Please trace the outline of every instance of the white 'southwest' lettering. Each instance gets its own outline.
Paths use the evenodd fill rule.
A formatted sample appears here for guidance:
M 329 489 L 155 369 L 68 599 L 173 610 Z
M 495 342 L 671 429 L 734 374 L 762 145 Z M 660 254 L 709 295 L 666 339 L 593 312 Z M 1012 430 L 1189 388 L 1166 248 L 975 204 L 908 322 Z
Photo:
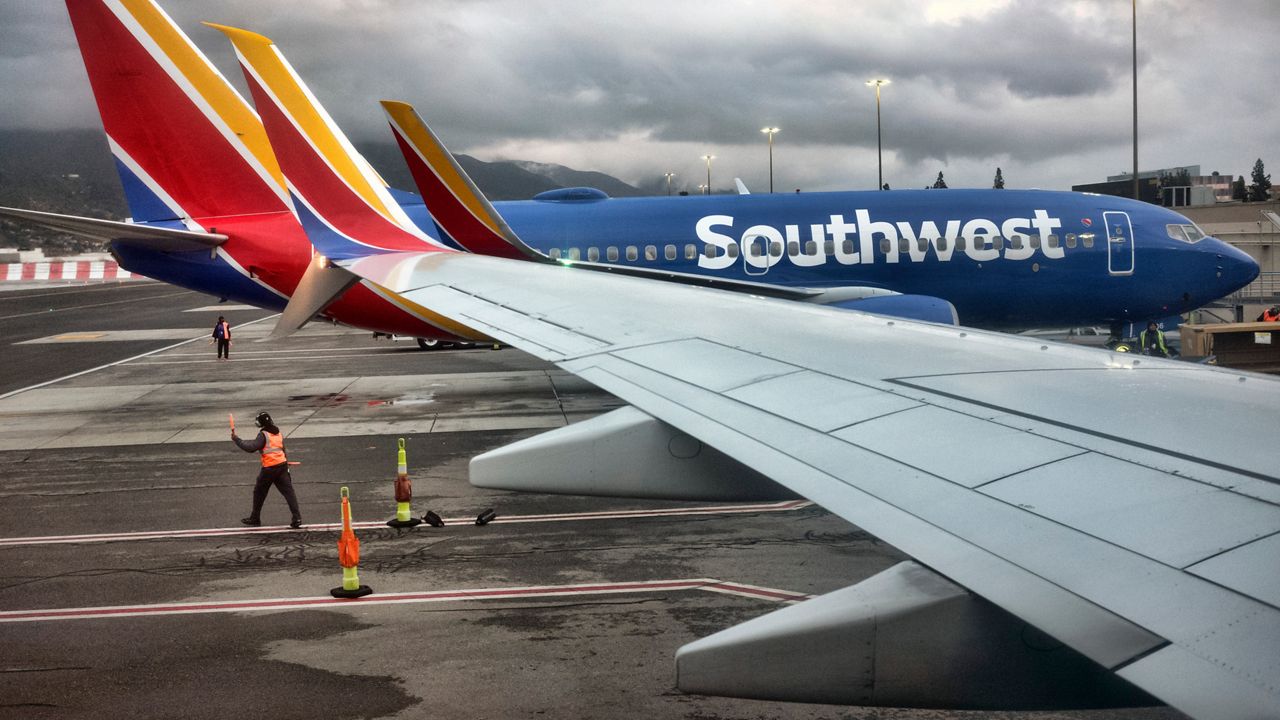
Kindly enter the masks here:
M 903 254 L 910 263 L 926 262 L 930 255 L 942 262 L 951 262 L 958 244 L 965 256 L 976 262 L 990 262 L 999 259 L 1022 261 L 1033 258 L 1038 251 L 1048 260 L 1062 259 L 1065 255 L 1063 244 L 1049 240 L 1062 226 L 1061 221 L 1042 209 L 1033 210 L 1033 217 L 1008 217 L 999 222 L 984 217 L 966 220 L 922 221 L 918 227 L 909 222 L 874 220 L 867 209 L 855 209 L 853 222 L 848 222 L 842 214 L 829 215 L 829 223 L 810 223 L 807 241 L 803 238 L 800 225 L 788 224 L 780 228 L 769 225 L 753 225 L 740 234 L 733 231 L 735 219 L 732 215 L 707 215 L 698 220 L 695 229 L 698 239 L 706 245 L 698 260 L 698 267 L 715 270 L 730 268 L 740 253 L 747 265 L 763 271 L 786 258 L 794 265 L 808 267 L 824 265 L 831 256 L 841 265 L 872 264 L 878 255 L 888 264 L 900 263 Z

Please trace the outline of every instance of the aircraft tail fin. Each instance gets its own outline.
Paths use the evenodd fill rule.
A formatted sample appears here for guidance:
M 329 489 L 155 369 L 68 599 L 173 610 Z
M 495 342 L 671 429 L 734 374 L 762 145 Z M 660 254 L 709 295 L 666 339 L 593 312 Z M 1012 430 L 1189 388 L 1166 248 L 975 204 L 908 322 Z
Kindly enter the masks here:
M 183 220 L 191 230 L 199 230 L 198 218 L 287 210 L 284 181 L 259 120 L 249 105 L 153 0 L 66 0 L 67 8 L 134 221 Z
M 548 260 L 545 256 L 522 241 L 478 188 L 434 132 L 430 129 L 411 105 L 396 101 L 381 101 L 397 142 L 426 205 L 439 228 L 460 246 L 474 253 L 519 259 Z
M 246 30 L 206 23 L 226 34 L 234 46 L 271 145 L 285 177 L 293 209 L 313 245 L 330 259 L 343 259 L 390 252 L 450 251 L 420 230 L 393 199 L 384 184 L 353 146 L 270 39 Z

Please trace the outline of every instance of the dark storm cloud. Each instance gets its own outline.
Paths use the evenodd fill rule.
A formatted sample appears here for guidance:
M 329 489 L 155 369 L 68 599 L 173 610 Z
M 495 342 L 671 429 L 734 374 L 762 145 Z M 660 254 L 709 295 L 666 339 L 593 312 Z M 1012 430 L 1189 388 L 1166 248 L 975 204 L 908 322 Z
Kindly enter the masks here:
M 413 102 L 453 149 L 521 153 L 549 163 L 584 159 L 598 169 L 632 179 L 660 172 L 663 164 L 692 178 L 701 152 L 716 151 L 724 168 L 760 182 L 758 163 L 732 164 L 744 152 L 758 153 L 761 124 L 779 124 L 780 167 L 804 159 L 792 172 L 809 187 L 845 185 L 851 165 L 863 172 L 876 147 L 874 93 L 863 82 L 874 75 L 893 79 L 882 95 L 886 162 L 894 174 L 915 178 L 945 167 L 975 175 L 971 183 L 986 183 L 995 164 L 1047 187 L 1123 170 L 1130 136 L 1130 4 L 1105 0 L 901 2 L 608 2 L 572 4 L 547 0 L 485 0 L 430 2 L 383 0 L 262 3 L 255 0 L 161 0 L 168 12 L 235 84 L 242 84 L 226 39 L 197 23 L 208 20 L 255 29 L 273 38 L 344 129 L 357 139 L 388 137 L 376 100 L 392 97 Z M 1211 4 L 1191 0 L 1138 0 L 1144 165 L 1220 164 L 1225 173 L 1277 146 L 1276 96 L 1259 86 L 1280 28 L 1280 6 L 1266 0 Z M 0 127 L 96 126 L 97 122 L 62 4 L 43 0 L 13 0 L 0 6 Z

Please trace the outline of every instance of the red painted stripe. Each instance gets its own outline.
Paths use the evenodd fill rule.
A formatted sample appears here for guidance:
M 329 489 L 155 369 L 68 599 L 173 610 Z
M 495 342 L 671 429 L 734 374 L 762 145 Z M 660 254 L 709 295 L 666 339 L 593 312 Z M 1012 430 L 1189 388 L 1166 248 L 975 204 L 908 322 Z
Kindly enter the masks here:
M 537 522 L 555 522 L 697 515 L 708 515 L 777 512 L 808 507 L 811 502 L 800 500 L 779 503 L 714 506 L 649 510 L 636 510 L 534 515 L 500 515 L 490 524 L 511 524 Z M 0 538 L 0 547 L 17 546 L 140 540 L 167 538 L 188 538 L 229 536 L 284 532 L 296 532 L 283 525 L 278 526 L 244 527 L 66 535 Z M 341 524 L 336 522 L 304 526 L 305 532 L 340 531 Z M 386 528 L 385 520 L 353 522 L 353 528 L 362 530 Z M 446 525 L 473 525 L 474 517 L 453 517 L 445 519 Z
M 391 250 L 418 251 L 438 251 L 442 249 L 409 234 L 368 205 L 324 160 L 297 129 L 250 73 L 246 72 L 246 79 L 278 160 L 292 186 L 313 206 L 314 210 L 340 232 L 365 244 Z
M 203 217 L 287 210 L 280 197 L 261 178 L 103 2 L 69 2 L 68 9 L 106 132 L 184 209 L 194 217 Z
M 504 588 L 483 588 L 377 594 L 358 599 L 339 599 L 325 596 L 213 602 L 170 603 L 164 604 L 0 611 L 0 623 L 165 615 L 276 610 L 354 603 L 369 605 L 426 602 L 472 601 L 599 594 L 700 590 L 737 593 L 777 601 L 792 601 L 805 599 L 811 596 L 781 590 L 744 585 L 707 578 Z

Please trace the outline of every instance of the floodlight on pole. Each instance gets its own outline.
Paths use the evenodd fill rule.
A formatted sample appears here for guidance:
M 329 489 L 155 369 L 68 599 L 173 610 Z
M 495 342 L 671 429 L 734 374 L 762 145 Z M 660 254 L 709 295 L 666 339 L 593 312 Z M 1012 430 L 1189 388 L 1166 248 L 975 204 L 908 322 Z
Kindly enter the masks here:
M 780 128 L 774 127 L 763 127 L 760 132 L 767 134 L 768 138 L 769 162 L 769 191 L 772 195 L 774 191 L 773 178 L 773 136 L 780 131 Z
M 710 195 L 711 193 L 711 161 L 717 157 L 713 155 L 708 154 L 701 157 L 706 163 L 706 174 L 707 178 L 705 194 Z
M 881 127 L 881 111 L 880 90 L 881 86 L 889 84 L 891 80 L 880 78 L 878 79 L 870 79 L 866 81 L 866 86 L 874 86 L 876 95 L 877 125 L 877 143 L 878 165 L 878 189 L 883 189 L 884 185 L 883 178 Z
M 666 180 L 668 195 L 672 195 L 672 180 L 675 174 L 669 172 L 664 175 Z

